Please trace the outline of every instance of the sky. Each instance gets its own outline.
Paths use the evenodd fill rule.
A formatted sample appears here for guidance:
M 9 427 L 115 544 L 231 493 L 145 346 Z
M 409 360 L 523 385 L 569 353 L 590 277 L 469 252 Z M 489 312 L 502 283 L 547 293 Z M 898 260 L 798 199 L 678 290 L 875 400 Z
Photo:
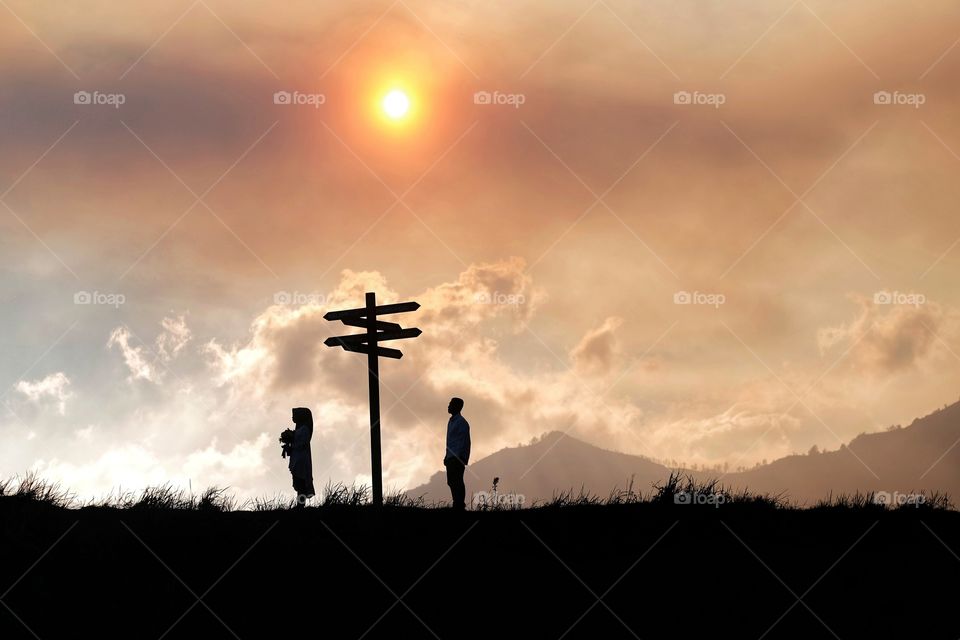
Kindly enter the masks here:
M 325 338 L 353 331 L 321 317 L 330 310 L 360 306 L 368 290 L 385 302 L 416 300 L 422 308 L 394 319 L 424 334 L 399 345 L 405 356 L 381 363 L 384 484 L 387 491 L 411 488 L 441 469 L 449 396 L 464 397 L 475 459 L 555 430 L 603 447 L 681 464 L 747 466 L 810 449 L 834 450 L 857 435 L 908 422 L 958 398 L 960 224 L 959 5 L 949 1 L 710 0 L 289 2 L 280 7 L 237 0 L 42 3 L 2 0 L 0 18 L 0 477 L 34 472 L 89 497 L 165 483 L 180 487 L 227 486 L 240 497 L 290 493 L 290 479 L 276 439 L 298 405 L 312 408 L 314 482 L 370 483 L 366 372 L 363 356 L 323 346 Z M 410 111 L 391 120 L 381 102 L 391 89 L 405 93 Z

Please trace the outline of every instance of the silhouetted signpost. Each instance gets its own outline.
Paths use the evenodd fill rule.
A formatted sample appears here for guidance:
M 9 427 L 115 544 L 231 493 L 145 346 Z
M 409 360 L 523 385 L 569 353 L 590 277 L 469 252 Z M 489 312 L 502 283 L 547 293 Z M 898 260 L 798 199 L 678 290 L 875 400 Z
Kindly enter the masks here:
M 323 344 L 330 347 L 341 347 L 346 351 L 367 354 L 368 365 L 372 477 L 372 496 L 374 506 L 381 506 L 383 501 L 380 430 L 379 371 L 379 357 L 399 359 L 404 355 L 400 350 L 378 346 L 380 342 L 417 337 L 422 333 L 419 328 L 403 329 L 399 324 L 377 320 L 379 316 L 418 310 L 420 306 L 416 301 L 377 306 L 375 293 L 369 291 L 365 297 L 366 307 L 329 312 L 324 315 L 324 319 L 330 321 L 340 321 L 347 326 L 365 328 L 367 332 L 328 338 Z

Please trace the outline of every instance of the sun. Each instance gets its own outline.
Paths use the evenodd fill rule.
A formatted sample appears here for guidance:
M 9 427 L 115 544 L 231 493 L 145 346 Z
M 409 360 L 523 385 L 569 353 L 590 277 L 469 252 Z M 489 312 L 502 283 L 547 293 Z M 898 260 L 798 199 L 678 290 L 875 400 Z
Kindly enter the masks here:
M 410 100 L 407 94 L 403 91 L 399 89 L 393 89 L 384 96 L 381 106 L 387 117 L 393 120 L 399 120 L 405 117 L 408 113 L 410 109 Z

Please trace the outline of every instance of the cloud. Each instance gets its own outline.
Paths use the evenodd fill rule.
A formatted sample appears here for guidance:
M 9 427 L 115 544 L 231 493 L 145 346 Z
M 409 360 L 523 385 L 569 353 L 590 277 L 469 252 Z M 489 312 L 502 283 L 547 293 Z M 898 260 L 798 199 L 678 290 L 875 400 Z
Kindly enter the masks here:
M 67 461 L 58 457 L 38 459 L 30 469 L 47 478 L 55 479 L 71 490 L 83 496 L 105 495 L 125 490 L 138 491 L 148 486 L 168 485 L 185 489 L 191 486 L 198 491 L 208 487 L 232 488 L 242 495 L 257 495 L 253 488 L 270 471 L 263 456 L 271 443 L 271 438 L 264 432 L 253 438 L 241 441 L 227 451 L 218 450 L 216 437 L 207 447 L 185 455 L 179 454 L 164 456 L 149 446 L 138 444 L 127 444 L 110 447 L 96 457 L 78 462 Z M 91 436 L 89 427 L 76 433 L 83 440 L 89 440 Z
M 805 423 L 798 417 L 780 412 L 767 410 L 758 404 L 744 402 L 735 405 L 720 413 L 700 418 L 691 416 L 657 422 L 650 430 L 649 439 L 654 450 L 662 452 L 661 457 L 675 459 L 686 464 L 715 464 L 719 461 L 726 461 L 733 467 L 748 463 L 760 455 L 771 459 L 793 453 L 797 447 L 793 440 Z
M 512 257 L 505 260 L 468 265 L 455 282 L 445 283 L 429 289 L 420 296 L 423 308 L 420 318 L 445 334 L 477 325 L 485 320 L 495 316 L 506 317 L 513 321 L 513 328 L 519 330 L 546 299 L 546 294 L 533 286 L 532 278 L 526 271 L 526 263 L 521 257 Z
M 570 356 L 578 370 L 587 373 L 603 375 L 610 372 L 620 349 L 614 332 L 623 324 L 623 318 L 612 316 L 605 319 L 601 326 L 589 331 L 571 351 Z
M 139 490 L 149 486 L 157 486 L 169 483 L 175 479 L 167 468 L 163 466 L 155 454 L 142 445 L 127 444 L 110 448 L 94 459 L 77 463 L 63 460 L 58 457 L 42 458 L 36 461 L 30 469 L 42 477 L 52 479 L 61 482 L 63 486 L 84 496 L 104 495 L 112 491 L 129 490 Z
M 398 293 L 391 288 L 382 274 L 376 272 L 343 270 L 337 287 L 322 298 L 326 304 L 271 305 L 252 322 L 248 342 L 226 346 L 215 340 L 208 341 L 202 348 L 219 384 L 223 385 L 231 381 L 246 384 L 245 392 L 261 395 L 267 390 L 279 391 L 331 384 L 337 386 L 337 370 L 343 361 L 339 350 L 326 347 L 322 342 L 329 336 L 360 331 L 324 320 L 323 315 L 329 310 L 362 306 L 365 291 L 378 291 L 378 304 L 400 301 Z M 531 278 L 524 273 L 526 263 L 517 257 L 497 262 L 468 266 L 454 282 L 438 285 L 412 297 L 422 305 L 416 314 L 404 314 L 388 319 L 409 326 L 413 323 L 429 327 L 416 343 L 431 352 L 461 344 L 473 350 L 484 348 L 476 328 L 482 323 L 505 317 L 514 331 L 533 313 L 544 295 L 533 288 Z
M 157 355 L 165 361 L 170 361 L 183 349 L 190 340 L 192 336 L 190 329 L 187 327 L 184 316 L 181 315 L 175 318 L 164 318 L 161 322 L 163 330 L 156 339 L 156 347 Z
M 145 380 L 158 383 L 162 374 L 148 361 L 144 346 L 130 346 L 131 332 L 125 327 L 117 327 L 111 334 L 107 343 L 108 348 L 118 347 L 122 354 L 124 361 L 130 372 L 128 381 Z
M 329 351 L 322 342 L 341 326 L 322 319 L 326 310 L 362 306 L 365 292 L 378 291 L 378 304 L 396 302 L 397 294 L 388 287 L 386 281 L 378 272 L 342 270 L 340 282 L 332 292 L 302 305 L 275 304 L 264 310 L 252 321 L 248 341 L 225 345 L 213 338 L 203 345 L 202 351 L 218 385 L 234 389 L 242 387 L 242 393 L 260 397 L 270 391 L 287 390 L 319 384 L 323 379 L 323 373 L 317 362 Z
M 184 315 L 174 318 L 166 317 L 161 320 L 162 331 L 155 338 L 155 346 L 152 351 L 145 345 L 131 346 L 131 338 L 137 339 L 126 326 L 116 327 L 108 338 L 107 349 L 118 348 L 130 373 L 127 381 L 145 380 L 156 384 L 162 381 L 166 364 L 175 358 L 191 339 L 192 333 L 186 324 Z
M 850 358 L 855 367 L 867 373 L 880 376 L 893 374 L 914 368 L 931 353 L 946 320 L 946 315 L 938 304 L 926 302 L 918 304 L 877 304 L 862 296 L 851 296 L 860 306 L 860 314 L 851 321 L 837 326 L 821 328 L 817 335 L 820 352 L 825 353 L 838 346 L 850 351 Z
M 33 381 L 19 381 L 14 388 L 33 402 L 39 404 L 51 399 L 55 402 L 59 415 L 65 415 L 66 402 L 73 394 L 67 389 L 71 383 L 69 378 L 62 372 L 58 372 L 49 375 L 42 379 Z
M 265 433 L 261 433 L 253 440 L 245 440 L 237 444 L 228 452 L 218 451 L 216 439 L 206 448 L 189 454 L 182 467 L 183 473 L 199 487 L 214 486 L 223 487 L 240 484 L 247 485 L 265 475 L 269 471 L 264 459 L 265 450 L 272 444 L 272 439 Z

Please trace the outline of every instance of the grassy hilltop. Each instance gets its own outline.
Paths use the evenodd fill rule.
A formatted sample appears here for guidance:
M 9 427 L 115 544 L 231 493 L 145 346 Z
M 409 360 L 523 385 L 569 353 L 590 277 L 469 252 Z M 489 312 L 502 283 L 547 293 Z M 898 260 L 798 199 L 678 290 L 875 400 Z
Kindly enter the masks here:
M 5 486 L 0 505 L 0 629 L 1 638 L 244 638 L 279 637 L 300 629 L 311 637 L 352 638 L 794 638 L 956 638 L 960 633 L 955 589 L 960 573 L 960 516 L 941 495 L 919 506 L 888 507 L 872 504 L 869 496 L 839 498 L 810 509 L 794 509 L 773 496 L 729 495 L 710 485 L 685 486 L 674 477 L 647 498 L 623 491 L 606 500 L 568 494 L 537 508 L 456 513 L 399 499 L 378 511 L 365 504 L 363 491 L 333 490 L 321 506 L 292 511 L 281 503 L 260 502 L 248 510 L 234 510 L 221 491 L 194 498 L 163 488 L 103 504 L 69 508 L 62 493 L 37 481 Z M 677 504 L 676 495 L 689 490 L 724 496 L 721 504 Z

